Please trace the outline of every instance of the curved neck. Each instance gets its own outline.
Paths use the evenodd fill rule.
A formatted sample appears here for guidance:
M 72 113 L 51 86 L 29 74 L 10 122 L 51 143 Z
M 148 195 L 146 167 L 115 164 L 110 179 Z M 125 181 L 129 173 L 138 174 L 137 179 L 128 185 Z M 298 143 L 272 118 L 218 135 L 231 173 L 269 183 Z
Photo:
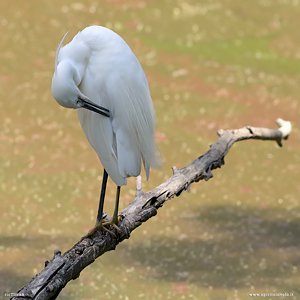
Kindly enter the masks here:
M 78 86 L 82 80 L 82 79 L 84 75 L 84 67 L 70 59 L 64 59 L 58 64 L 57 71 L 58 76 L 64 78 L 71 78 L 73 79 L 76 86 Z

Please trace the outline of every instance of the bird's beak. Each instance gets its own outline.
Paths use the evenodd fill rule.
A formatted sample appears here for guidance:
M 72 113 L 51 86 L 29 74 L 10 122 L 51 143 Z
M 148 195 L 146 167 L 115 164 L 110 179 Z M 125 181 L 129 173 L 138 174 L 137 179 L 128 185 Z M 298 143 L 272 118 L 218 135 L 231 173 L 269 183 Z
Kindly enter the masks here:
M 87 98 L 81 99 L 83 98 L 80 98 L 78 99 L 81 104 L 81 107 L 92 111 L 107 117 L 110 117 L 110 111 L 107 109 L 94 103 L 90 100 Z

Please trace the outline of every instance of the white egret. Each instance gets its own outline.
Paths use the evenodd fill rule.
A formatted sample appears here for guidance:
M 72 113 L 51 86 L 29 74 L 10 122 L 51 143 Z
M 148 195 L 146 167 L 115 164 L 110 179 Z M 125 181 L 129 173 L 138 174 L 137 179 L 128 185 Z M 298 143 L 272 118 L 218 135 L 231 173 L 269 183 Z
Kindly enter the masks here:
M 63 38 L 57 50 L 55 65 L 55 70 L 52 80 L 51 92 L 56 101 L 63 107 L 77 109 L 79 121 L 89 142 L 96 152 L 104 168 L 103 178 L 96 225 L 82 239 L 93 234 L 98 230 L 103 230 L 111 232 L 103 225 L 112 225 L 119 233 L 118 222 L 118 209 L 120 190 L 121 186 L 126 185 L 128 177 L 140 175 L 142 160 L 148 180 L 150 167 L 160 167 L 160 160 L 157 154 L 154 139 L 154 133 L 155 113 L 146 76 L 138 60 L 124 40 L 116 33 L 106 28 L 99 26 L 92 26 L 86 28 L 77 34 L 70 43 L 62 47 L 67 32 Z M 102 222 L 103 207 L 108 174 L 117 186 L 116 200 L 114 213 L 111 221 Z

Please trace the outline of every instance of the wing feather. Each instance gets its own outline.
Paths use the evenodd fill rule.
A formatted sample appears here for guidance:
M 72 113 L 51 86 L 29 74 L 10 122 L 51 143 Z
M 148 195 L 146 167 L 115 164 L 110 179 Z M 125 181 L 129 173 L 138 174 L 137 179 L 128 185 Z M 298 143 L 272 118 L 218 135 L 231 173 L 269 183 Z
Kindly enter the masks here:
M 133 72 L 124 76 L 120 76 L 121 72 L 116 73 L 107 84 L 107 90 L 109 93 L 109 98 L 113 100 L 114 106 L 113 130 L 117 133 L 118 153 L 118 158 L 120 161 L 120 145 L 122 145 L 123 156 L 128 158 L 131 157 L 131 164 L 133 159 L 132 153 L 135 154 L 134 159 L 139 162 L 136 166 L 136 174 L 140 173 L 140 163 L 142 158 L 148 180 L 150 167 L 159 168 L 161 163 L 158 156 L 154 139 L 155 113 L 146 77 L 139 63 L 134 70 L 132 66 Z M 122 140 L 118 141 L 119 131 L 122 131 Z M 125 172 L 129 171 L 129 165 Z M 119 165 L 119 168 L 124 165 Z

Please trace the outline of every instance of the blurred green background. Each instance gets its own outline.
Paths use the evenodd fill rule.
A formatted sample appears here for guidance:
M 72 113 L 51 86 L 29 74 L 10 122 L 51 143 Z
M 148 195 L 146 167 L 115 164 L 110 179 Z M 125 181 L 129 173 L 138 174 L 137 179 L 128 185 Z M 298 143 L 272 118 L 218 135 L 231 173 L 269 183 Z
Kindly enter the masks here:
M 156 136 L 166 159 L 162 171 L 153 170 L 147 183 L 142 172 L 144 192 L 150 190 L 172 175 L 171 166 L 181 168 L 208 150 L 209 146 L 217 140 L 216 130 L 239 128 L 246 125 L 276 128 L 275 121 L 278 117 L 291 121 L 294 127 L 292 134 L 281 150 L 275 142 L 247 141 L 234 145 L 225 159 L 225 166 L 215 171 L 212 180 L 192 185 L 191 193 L 185 193 L 169 202 L 153 218 L 133 232 L 132 237 L 85 269 L 78 280 L 70 282 L 60 295 L 60 299 L 249 299 L 249 293 L 295 293 L 290 299 L 300 299 L 299 252 L 300 235 L 299 180 L 300 162 L 299 105 L 300 53 L 299 22 L 300 4 L 298 0 L 254 0 L 250 1 L 230 0 L 218 1 L 128 0 L 83 1 L 10 0 L 0 2 L 0 210 L 0 299 L 7 292 L 15 292 L 43 269 L 45 260 L 52 259 L 54 249 L 66 251 L 95 224 L 102 174 L 102 167 L 80 128 L 76 112 L 59 107 L 52 97 L 50 88 L 54 65 L 56 47 L 65 33 L 70 30 L 66 42 L 86 26 L 97 24 L 111 28 L 124 38 L 140 61 L 148 78 L 158 121 Z M 131 178 L 121 194 L 121 210 L 134 199 L 135 179 Z M 105 209 L 110 215 L 114 211 L 115 184 L 109 180 Z

